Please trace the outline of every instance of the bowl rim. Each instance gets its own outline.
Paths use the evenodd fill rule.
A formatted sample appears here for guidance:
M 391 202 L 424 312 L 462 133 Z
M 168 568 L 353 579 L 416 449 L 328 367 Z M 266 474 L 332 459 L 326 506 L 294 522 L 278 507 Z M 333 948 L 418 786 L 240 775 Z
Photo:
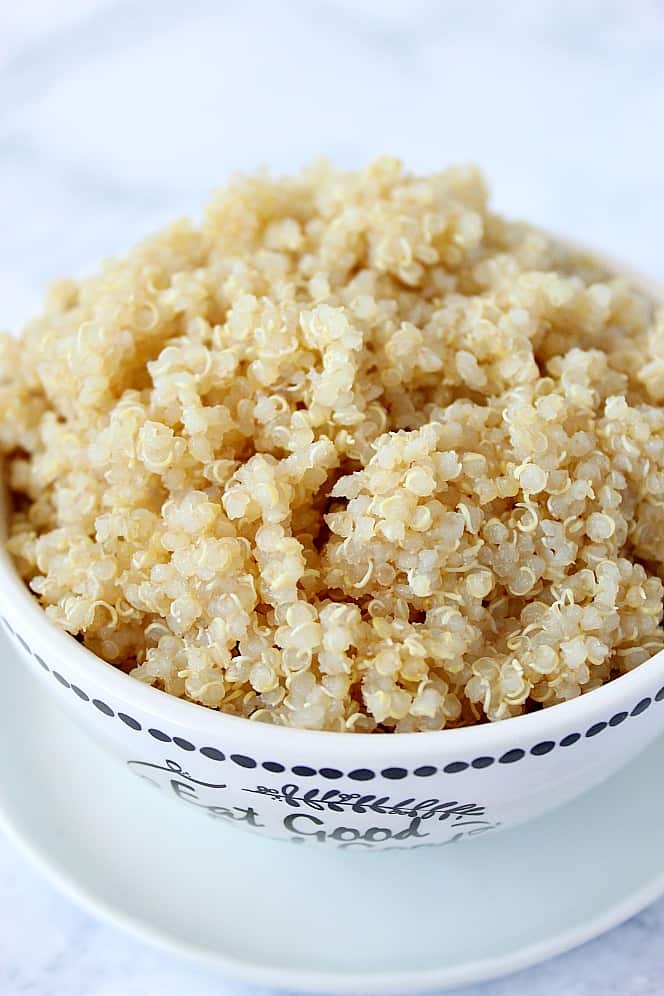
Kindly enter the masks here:
M 219 742 L 251 739 L 267 749 L 291 748 L 295 745 L 335 755 L 376 757 L 438 755 L 459 751 L 480 753 L 499 745 L 546 739 L 548 733 L 562 728 L 577 729 L 582 735 L 589 722 L 600 716 L 608 717 L 629 703 L 636 705 L 643 696 L 658 694 L 658 680 L 664 692 L 664 649 L 629 672 L 573 699 L 530 713 L 495 722 L 442 730 L 392 734 L 354 733 L 315 730 L 274 725 L 228 714 L 176 696 L 138 680 L 93 653 L 50 619 L 19 574 L 6 548 L 7 499 L 3 479 L 3 464 L 0 456 L 0 615 L 4 615 L 19 635 L 29 634 L 37 652 L 46 658 L 66 660 L 68 673 L 75 672 L 83 681 L 86 676 L 110 695 L 159 717 L 173 726 L 198 732 Z M 576 244 L 569 239 L 552 236 L 559 241 L 600 261 L 656 300 L 664 301 L 664 286 L 606 255 Z

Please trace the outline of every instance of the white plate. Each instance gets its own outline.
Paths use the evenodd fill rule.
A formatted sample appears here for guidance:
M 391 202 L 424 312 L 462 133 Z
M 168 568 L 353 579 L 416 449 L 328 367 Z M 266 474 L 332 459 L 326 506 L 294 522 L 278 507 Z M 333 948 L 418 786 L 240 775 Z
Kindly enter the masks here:
M 0 751 L 5 760 L 0 785 L 0 818 L 6 832 L 65 893 L 98 915 L 154 943 L 255 984 L 318 992 L 382 993 L 438 989 L 507 974 L 582 943 L 636 913 L 664 893 L 664 851 L 661 846 L 664 804 L 661 788 L 664 741 L 600 789 L 538 823 L 497 836 L 443 848 L 407 852 L 360 854 L 258 839 L 177 805 L 130 775 L 71 726 L 26 673 L 3 636 L 0 647 L 5 679 L 0 704 Z M 101 780 L 104 792 L 90 791 Z

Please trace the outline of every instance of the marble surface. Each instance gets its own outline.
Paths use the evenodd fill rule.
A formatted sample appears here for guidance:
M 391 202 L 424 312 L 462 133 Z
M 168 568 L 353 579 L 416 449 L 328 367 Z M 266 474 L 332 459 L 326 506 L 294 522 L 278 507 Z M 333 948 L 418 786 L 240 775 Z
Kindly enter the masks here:
M 284 2 L 189 0 L 23 0 L 0 5 L 0 325 L 15 328 L 37 307 L 44 283 L 57 275 L 81 272 L 175 215 L 199 211 L 208 190 L 234 170 L 265 164 L 287 171 L 322 153 L 345 165 L 361 164 L 382 150 L 400 154 L 411 168 L 426 170 L 455 161 L 478 160 L 489 173 L 499 207 L 598 246 L 664 279 L 664 188 L 662 183 L 664 80 L 664 4 L 659 0 L 620 1 L 484 0 L 323 0 Z M 206 996 L 244 991 L 228 981 L 154 951 L 92 919 L 56 894 L 0 839 L 0 993 L 46 996 Z M 659 996 L 664 993 L 664 901 L 604 938 L 512 979 L 466 990 L 476 996 L 610 996 Z

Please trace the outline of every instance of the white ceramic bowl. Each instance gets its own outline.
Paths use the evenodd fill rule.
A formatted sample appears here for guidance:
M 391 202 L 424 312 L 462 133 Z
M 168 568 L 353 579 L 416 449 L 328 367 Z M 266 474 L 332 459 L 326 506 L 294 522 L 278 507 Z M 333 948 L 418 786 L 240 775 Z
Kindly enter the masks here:
M 6 511 L 0 498 L 0 612 L 23 659 L 61 707 L 96 740 L 134 772 L 176 800 L 214 818 L 269 836 L 307 843 L 370 849 L 407 848 L 452 843 L 524 822 L 574 798 L 614 773 L 664 732 L 664 651 L 624 676 L 575 700 L 521 717 L 465 729 L 397 735 L 342 734 L 285 729 L 225 715 L 179 699 L 140 683 L 98 658 L 50 622 L 17 574 L 4 548 Z M 90 784 L 89 792 L 104 792 L 103 784 Z
M 20 654 L 5 666 L 19 666 L 23 660 L 71 718 L 133 771 L 172 797 L 213 817 L 274 837 L 365 848 L 412 847 L 451 843 L 523 822 L 581 794 L 619 769 L 664 731 L 664 652 L 629 673 L 578 699 L 521 717 L 465 729 L 397 735 L 342 734 L 285 729 L 228 716 L 171 696 L 139 682 L 101 660 L 51 623 L 17 574 L 3 546 L 0 550 L 0 604 L 3 621 Z M 103 792 L 103 784 L 91 784 L 89 792 Z

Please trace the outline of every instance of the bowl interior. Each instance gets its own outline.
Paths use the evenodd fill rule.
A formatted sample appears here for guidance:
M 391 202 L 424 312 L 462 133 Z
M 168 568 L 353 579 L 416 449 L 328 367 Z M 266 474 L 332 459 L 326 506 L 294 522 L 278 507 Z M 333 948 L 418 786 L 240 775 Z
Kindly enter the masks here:
M 168 720 L 220 736 L 232 731 L 275 746 L 286 741 L 315 742 L 339 753 L 363 753 L 373 756 L 388 755 L 393 752 L 418 754 L 445 749 L 476 751 L 481 754 L 482 745 L 494 745 L 539 735 L 557 728 L 582 726 L 592 715 L 638 701 L 644 690 L 664 680 L 664 650 L 633 671 L 575 699 L 529 714 L 490 724 L 432 732 L 407 733 L 394 735 L 352 734 L 278 727 L 228 715 L 176 697 L 135 680 L 95 655 L 50 621 L 19 576 L 5 546 L 9 502 L 2 465 L 0 461 L 0 595 L 6 613 L 18 633 L 29 633 L 42 652 L 63 660 L 78 673 L 83 673 L 98 686 Z M 657 300 L 664 301 L 664 290 L 657 283 L 606 257 L 600 257 L 616 273 L 622 276 Z

